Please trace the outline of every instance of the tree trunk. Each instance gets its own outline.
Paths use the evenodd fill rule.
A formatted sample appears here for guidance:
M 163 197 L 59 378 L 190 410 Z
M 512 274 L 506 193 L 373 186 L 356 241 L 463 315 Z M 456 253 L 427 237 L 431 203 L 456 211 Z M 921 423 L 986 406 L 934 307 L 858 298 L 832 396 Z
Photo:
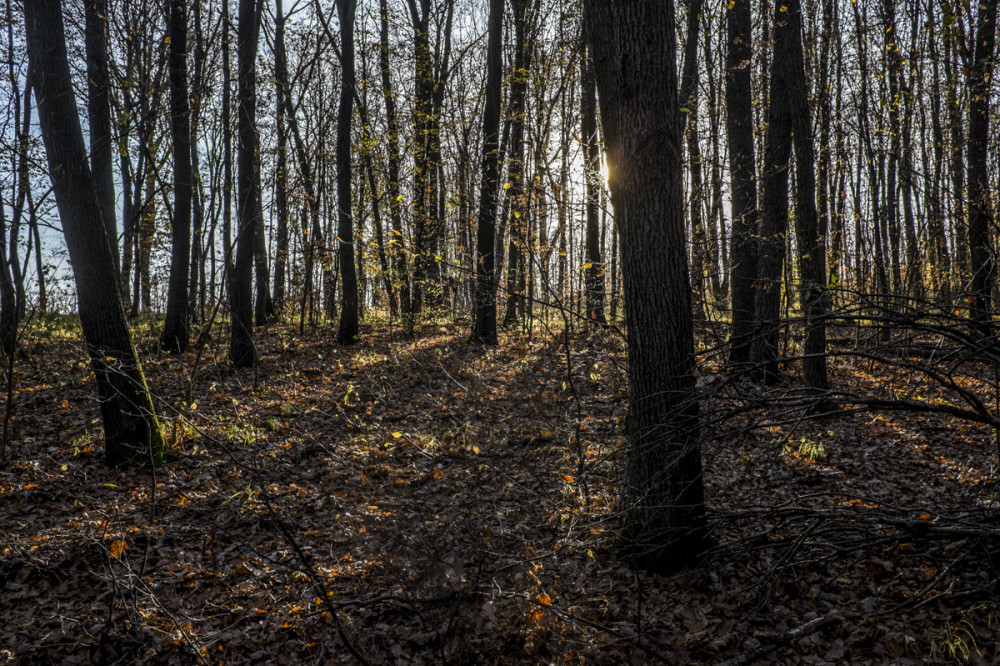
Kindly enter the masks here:
M 825 235 L 820 231 L 816 203 L 816 180 L 811 120 L 803 48 L 801 38 L 802 14 L 799 0 L 784 0 L 788 17 L 787 38 L 790 42 L 791 58 L 787 63 L 791 122 L 794 142 L 796 170 L 795 215 L 799 270 L 802 294 L 802 306 L 806 319 L 803 366 L 804 377 L 807 385 L 816 391 L 825 391 L 828 387 L 826 363 L 826 336 L 824 319 L 827 310 L 826 265 Z
M 684 233 L 682 178 L 682 123 L 678 98 L 673 3 L 669 0 L 634 0 L 614 3 L 587 2 L 585 12 L 600 97 L 615 218 L 621 238 L 629 356 L 629 444 L 622 497 L 626 515 L 621 541 L 624 556 L 634 567 L 667 573 L 698 563 L 705 545 L 705 520 L 697 400 L 695 396 L 693 326 Z
M 166 316 L 160 344 L 166 352 L 185 352 L 189 342 L 189 309 L 188 286 L 190 262 L 192 179 L 190 117 L 187 78 L 187 3 L 183 0 L 169 0 L 169 40 L 168 51 L 171 125 L 173 144 L 173 181 L 174 199 L 172 227 L 172 246 Z
M 499 163 L 498 159 L 501 94 L 502 81 L 503 13 L 504 0 L 490 0 L 488 29 L 486 94 L 483 119 L 483 140 L 479 204 L 477 222 L 475 305 L 474 322 L 471 337 L 473 341 L 488 344 L 497 344 L 497 330 L 495 256 L 494 252 L 496 228 L 497 201 L 499 190 Z
M 112 255 L 115 261 L 116 272 L 118 267 L 116 208 L 115 204 L 116 196 L 112 170 L 112 151 L 113 147 L 110 120 L 110 82 L 108 58 L 108 32 L 107 28 L 108 0 L 86 0 L 84 4 L 85 12 L 85 42 L 87 58 L 88 107 L 88 123 L 91 154 L 91 168 L 104 222 L 107 228 L 108 236 L 112 241 Z
M 764 155 L 758 282 L 755 305 L 761 333 L 753 342 L 753 360 L 769 385 L 778 381 L 779 322 L 786 235 L 788 226 L 788 198 L 789 160 L 791 149 L 791 113 L 787 64 L 793 56 L 787 7 L 781 0 L 776 0 L 774 18 L 774 40 Z
M 584 162 L 584 172 L 586 195 L 585 264 L 586 318 L 593 324 L 606 324 L 604 311 L 605 269 L 601 249 L 599 227 L 601 175 L 599 138 L 596 119 L 596 87 L 593 61 L 587 51 L 585 35 L 581 50 L 581 122 Z
M 390 243 L 394 274 L 393 279 L 394 289 L 398 290 L 400 313 L 405 325 L 411 319 L 410 286 L 404 243 L 401 208 L 400 179 L 399 134 L 397 114 L 392 90 L 388 36 L 388 15 L 387 0 L 380 0 L 380 36 L 379 65 L 382 84 L 382 91 L 386 112 L 387 133 L 388 185 L 389 206 L 392 237 Z
M 359 340 L 359 290 L 354 248 L 354 234 L 352 214 L 351 171 L 351 143 L 352 116 L 355 86 L 354 35 L 355 0 L 339 0 L 338 4 L 341 38 L 341 64 L 342 82 L 338 112 L 336 156 L 337 164 L 338 230 L 340 267 L 342 282 L 342 305 L 336 342 L 342 345 L 353 344 Z
M 507 174 L 510 187 L 507 191 L 507 226 L 509 230 L 506 286 L 507 298 L 504 326 L 513 326 L 525 314 L 523 286 L 525 270 L 525 251 L 527 211 L 524 200 L 526 191 L 524 182 L 525 164 L 524 136 L 525 128 L 525 112 L 531 53 L 528 36 L 528 0 L 511 0 L 515 29 L 514 60 L 509 105 L 511 129 L 510 139 L 511 147 Z
M 753 129 L 751 78 L 751 0 L 735 0 L 734 7 L 727 12 L 726 101 L 731 189 L 730 195 L 732 224 L 730 261 L 731 265 L 731 296 L 732 320 L 729 362 L 735 366 L 746 365 L 750 360 L 751 344 L 755 333 L 754 308 L 755 282 L 758 268 L 757 247 L 758 222 Z
M 27 44 L 38 102 L 38 115 L 60 217 L 73 268 L 81 321 L 99 393 L 106 445 L 106 462 L 112 466 L 135 464 L 159 465 L 163 460 L 164 442 L 135 349 L 132 344 L 119 292 L 115 258 L 90 169 L 72 87 L 59 0 L 33 0 L 24 5 Z
M 980 0 L 977 21 L 974 52 L 969 84 L 968 166 L 967 170 L 969 218 L 969 248 L 972 271 L 971 289 L 972 293 L 971 315 L 982 334 L 992 334 L 991 315 L 992 292 L 996 273 L 996 257 L 991 241 L 993 216 L 988 159 L 991 81 L 994 69 L 994 56 L 998 7 L 998 0 Z
M 289 233 L 288 219 L 289 215 L 288 196 L 286 103 L 285 98 L 288 86 L 287 58 L 285 44 L 285 18 L 282 0 L 275 0 L 275 31 L 274 40 L 276 115 L 276 152 L 275 201 L 277 224 L 277 233 L 275 253 L 273 304 L 275 311 L 280 314 L 284 310 L 286 273 L 288 255 Z
M 262 214 L 259 172 L 259 137 L 256 125 L 256 57 L 260 20 L 255 0 L 239 0 L 239 9 L 237 35 L 238 65 L 237 172 L 237 207 L 238 229 L 236 243 L 236 255 L 229 282 L 229 295 L 231 315 L 230 360 L 235 367 L 251 367 L 257 362 L 257 355 L 253 338 L 253 270 L 255 234 L 262 228 Z

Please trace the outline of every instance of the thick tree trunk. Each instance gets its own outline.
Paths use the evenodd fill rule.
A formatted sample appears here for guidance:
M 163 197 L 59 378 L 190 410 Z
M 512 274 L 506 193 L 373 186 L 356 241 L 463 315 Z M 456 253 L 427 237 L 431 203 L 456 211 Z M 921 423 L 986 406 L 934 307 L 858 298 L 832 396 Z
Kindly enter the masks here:
M 119 292 L 115 258 L 90 169 L 72 88 L 63 28 L 61 3 L 57 0 L 33 0 L 24 6 L 28 50 L 38 102 L 38 115 L 60 217 L 73 268 L 82 327 L 99 393 L 106 445 L 106 462 L 113 466 L 135 464 L 159 465 L 163 460 L 164 442 L 129 331 Z
M 359 290 L 354 248 L 354 234 L 352 214 L 351 171 L 351 143 L 352 116 L 355 86 L 354 35 L 355 0 L 338 0 L 341 40 L 341 65 L 342 81 L 338 114 L 336 155 L 337 163 L 338 232 L 340 267 L 342 282 L 342 305 L 336 342 L 343 345 L 353 344 L 359 340 Z
M 623 553 L 633 566 L 665 573 L 698 563 L 705 544 L 705 521 L 697 401 L 695 397 L 693 335 L 690 289 L 685 249 L 682 182 L 682 123 L 678 98 L 673 3 L 668 0 L 633 0 L 618 2 L 587 2 L 584 9 L 594 60 L 606 140 L 612 202 L 621 239 L 629 349 L 630 438 L 622 496 L 626 515 L 621 541 Z
M 495 259 L 494 251 L 496 228 L 497 201 L 499 190 L 499 163 L 498 158 L 502 84 L 503 12 L 504 0 L 490 0 L 488 29 L 486 94 L 483 119 L 483 141 L 478 215 L 477 224 L 475 304 L 474 322 L 471 337 L 473 341 L 488 344 L 497 344 L 497 323 Z
M 188 286 L 190 264 L 192 183 L 190 116 L 187 79 L 187 3 L 183 0 L 169 0 L 169 42 L 168 49 L 171 125 L 173 144 L 173 172 L 174 199 L 172 227 L 172 246 L 166 317 L 160 341 L 161 347 L 168 352 L 185 352 L 189 343 L 189 309 Z

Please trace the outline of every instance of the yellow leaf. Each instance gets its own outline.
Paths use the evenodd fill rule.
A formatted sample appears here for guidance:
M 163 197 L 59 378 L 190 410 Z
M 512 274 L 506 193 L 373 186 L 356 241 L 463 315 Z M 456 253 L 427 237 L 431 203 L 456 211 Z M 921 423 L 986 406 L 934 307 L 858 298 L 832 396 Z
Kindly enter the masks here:
M 479 454 L 480 452 L 480 448 L 477 446 L 473 446 L 472 449 L 475 454 Z
M 734 8 L 735 4 L 735 0 L 730 0 L 727 4 L 726 6 L 727 10 L 731 10 Z
M 508 182 L 509 183 L 505 183 L 503 187 L 504 190 L 509 190 L 511 186 L 512 185 Z
M 552 437 L 550 436 L 552 436 L 550 431 L 546 429 L 541 429 L 540 434 L 541 437 L 547 439 Z
M 546 607 L 551 606 L 551 599 L 548 594 L 542 593 L 537 596 L 538 603 Z
M 402 433 L 400 432 L 394 432 L 392 435 L 394 439 L 397 439 L 402 437 Z
M 110 545 L 110 552 L 112 557 L 116 558 L 120 558 L 124 551 L 127 550 L 127 545 L 125 541 L 121 540 L 114 540 Z
M 786 12 L 788 11 L 788 7 L 784 5 L 782 5 L 779 10 L 781 12 Z

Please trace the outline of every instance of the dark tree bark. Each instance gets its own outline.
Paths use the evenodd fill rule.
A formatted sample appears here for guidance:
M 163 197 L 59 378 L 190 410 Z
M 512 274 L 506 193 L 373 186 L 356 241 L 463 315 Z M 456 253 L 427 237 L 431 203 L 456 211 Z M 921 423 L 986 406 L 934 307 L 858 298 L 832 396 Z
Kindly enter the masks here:
M 187 79 L 187 3 L 183 0 L 169 0 L 169 42 L 168 49 L 171 125 L 173 144 L 173 179 L 174 199 L 172 227 L 172 246 L 166 317 L 160 341 L 161 347 L 168 352 L 185 352 L 189 343 L 189 324 L 190 320 L 188 286 L 190 261 L 192 188 L 190 114 Z
M 108 0 L 85 0 L 85 42 L 87 58 L 88 98 L 88 115 L 91 167 L 103 218 L 112 244 L 112 255 L 115 260 L 116 271 L 118 265 L 116 212 L 113 173 L 110 94 L 110 81 L 108 59 Z
M 996 275 L 996 256 L 990 239 L 993 220 L 988 162 L 989 124 L 991 81 L 994 69 L 994 57 L 998 8 L 998 0 L 980 0 L 975 35 L 975 43 L 969 83 L 969 120 L 967 169 L 969 220 L 969 249 L 972 271 L 971 289 L 972 293 L 971 315 L 981 332 L 988 335 L 992 332 L 991 319 L 992 291 Z
M 259 0 L 240 0 L 237 33 L 238 78 L 237 159 L 237 200 L 238 236 L 236 240 L 236 255 L 229 282 L 229 296 L 231 315 L 230 362 L 237 367 L 252 367 L 256 362 L 257 356 L 253 335 L 253 267 L 255 247 L 255 236 L 262 228 L 263 216 L 259 175 L 259 137 L 256 125 L 256 57 L 261 14 L 258 9 Z
M 502 78 L 503 16 L 504 0 L 490 0 L 488 30 L 486 95 L 483 119 L 483 141 L 480 186 L 480 195 L 477 222 L 475 305 L 474 322 L 471 337 L 472 341 L 490 344 L 497 344 L 497 330 L 495 256 L 494 252 L 496 228 L 497 200 L 499 192 L 499 134 Z
M 726 100 L 730 174 L 731 184 L 732 244 L 730 256 L 732 320 L 729 362 L 737 366 L 748 364 L 755 329 L 754 298 L 757 269 L 757 244 L 758 222 L 753 127 L 751 77 L 751 0 L 735 0 L 733 7 L 727 11 Z
M 38 105 L 39 120 L 60 217 L 73 268 L 81 322 L 99 394 L 106 445 L 106 462 L 112 466 L 139 464 L 161 464 L 164 453 L 164 442 L 136 353 L 131 340 L 117 282 L 116 263 L 88 161 L 72 87 L 59 0 L 33 0 L 24 4 L 27 44 Z
M 753 342 L 753 359 L 767 384 L 778 381 L 778 351 L 781 286 L 788 224 L 788 199 L 789 159 L 791 152 L 791 110 L 789 97 L 788 64 L 793 56 L 787 7 L 781 0 L 775 3 L 773 60 L 770 75 L 770 89 L 764 151 L 762 205 L 759 253 L 758 284 L 755 301 L 756 313 L 761 332 Z
M 352 213 L 351 172 L 351 144 L 352 116 L 355 87 L 354 30 L 355 0 L 339 0 L 337 4 L 341 37 L 341 64 L 342 82 L 338 113 L 336 155 L 337 163 L 338 232 L 340 268 L 342 283 L 342 304 L 337 339 L 338 344 L 347 345 L 357 342 L 359 338 L 359 290 L 354 248 L 354 234 Z
M 787 30 L 791 59 L 785 64 L 788 74 L 788 86 L 796 170 L 795 216 L 802 307 L 806 318 L 806 334 L 804 344 L 803 372 L 807 385 L 814 390 L 823 391 L 827 389 L 825 314 L 827 309 L 826 258 L 825 236 L 820 232 L 816 201 L 816 179 L 811 119 L 802 40 L 802 12 L 799 0 L 782 0 L 788 15 L 788 24 L 777 28 Z
M 29 137 L 32 115 L 30 72 L 29 70 L 23 96 L 23 108 L 18 77 L 15 67 L 13 19 L 11 1 L 6 1 L 8 76 L 13 112 L 11 116 L 16 134 L 16 156 L 11 160 L 16 164 L 12 180 L 11 217 L 9 231 L 5 211 L 0 209 L 0 296 L 0 350 L 8 361 L 8 380 L 12 375 L 13 355 L 17 344 L 18 328 L 25 315 L 24 271 L 21 267 L 19 243 L 20 231 L 31 188 L 29 158 Z M 29 248 L 34 239 L 29 235 Z M 41 282 L 42 276 L 40 272 L 37 277 Z M 3 441 L 7 440 L 5 433 Z
M 705 519 L 698 418 L 694 376 L 693 326 L 684 233 L 682 179 L 682 123 L 677 92 L 674 8 L 670 0 L 624 0 L 620 2 L 586 2 L 585 13 L 593 55 L 609 164 L 611 195 L 621 242 L 629 359 L 629 448 L 625 466 L 623 499 L 626 515 L 621 541 L 623 553 L 633 566 L 665 573 L 698 563 L 705 544 Z
M 288 178 L 286 108 L 286 96 L 289 84 L 285 38 L 285 17 L 282 0 L 275 0 L 275 29 L 274 42 L 276 113 L 276 149 L 275 202 L 277 222 L 277 236 L 275 246 L 275 262 L 273 296 L 273 303 L 276 313 L 284 311 L 286 271 L 288 257 L 289 231 Z
M 594 65 L 586 47 L 586 36 L 584 35 L 581 51 L 581 123 L 584 158 L 584 174 L 586 185 L 585 271 L 586 311 L 587 320 L 598 325 L 606 323 L 604 311 L 605 269 L 601 249 L 599 216 L 601 179 L 600 170 L 600 149 L 596 118 L 596 86 L 594 76 Z

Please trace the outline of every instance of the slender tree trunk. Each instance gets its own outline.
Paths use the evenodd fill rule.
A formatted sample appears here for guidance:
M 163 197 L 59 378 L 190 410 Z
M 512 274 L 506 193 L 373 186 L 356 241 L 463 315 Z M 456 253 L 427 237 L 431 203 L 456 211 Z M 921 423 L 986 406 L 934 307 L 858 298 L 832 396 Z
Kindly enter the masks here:
M 791 115 L 788 65 L 793 55 L 787 6 L 780 0 L 776 0 L 774 14 L 774 40 L 772 64 L 770 74 L 770 89 L 764 151 L 763 182 L 758 278 L 759 284 L 755 302 L 757 318 L 762 331 L 753 344 L 753 361 L 759 368 L 766 384 L 776 383 L 779 378 L 778 363 L 782 279 L 788 223 L 788 199 L 789 159 L 791 151 Z
M 110 99 L 110 81 L 108 59 L 107 26 L 108 0 L 86 0 L 84 4 L 85 14 L 85 42 L 87 58 L 88 109 L 91 167 L 103 218 L 108 231 L 108 238 L 113 239 L 112 255 L 115 260 L 116 271 L 118 266 L 116 208 L 115 203 L 116 197 L 112 169 L 112 145 Z
M 117 282 L 116 261 L 89 165 L 72 87 L 59 0 L 33 0 L 24 5 L 27 44 L 38 101 L 38 115 L 60 217 L 73 268 L 82 327 L 99 393 L 106 445 L 106 462 L 112 466 L 139 464 L 159 465 L 163 460 L 164 442 L 135 349 L 132 344 Z
M 633 0 L 626 2 L 586 2 L 585 17 L 592 48 L 606 140 L 612 202 L 621 239 L 629 348 L 629 443 L 622 496 L 626 514 L 621 543 L 624 556 L 635 567 L 666 573 L 698 563 L 705 543 L 704 504 L 697 403 L 694 378 L 693 328 L 683 222 L 682 120 L 678 101 L 673 3 L 669 0 Z
M 750 362 L 751 346 L 756 328 L 754 299 L 758 262 L 758 238 L 757 185 L 755 171 L 751 77 L 751 0 L 735 0 L 735 4 L 727 13 L 726 101 L 731 189 L 730 196 L 732 223 L 730 262 L 731 266 L 731 291 L 732 321 L 729 363 L 740 367 Z
M 275 261 L 273 303 L 276 313 L 284 311 L 285 297 L 286 268 L 288 257 L 289 233 L 288 219 L 289 215 L 288 196 L 286 103 L 285 96 L 289 85 L 285 44 L 285 18 L 282 0 L 275 0 L 275 32 L 274 41 L 276 113 L 276 152 L 275 201 L 277 224 L 277 235 L 275 253 Z
M 524 295 L 522 287 L 525 269 L 524 260 L 526 217 L 524 173 L 525 167 L 524 135 L 525 129 L 525 112 L 530 64 L 530 49 L 528 37 L 528 0 L 511 0 L 515 30 L 514 62 L 509 105 L 511 128 L 510 140 L 511 144 L 509 162 L 507 171 L 510 188 L 507 192 L 509 205 L 507 206 L 508 252 L 506 287 L 507 299 L 504 326 L 513 326 L 519 319 L 524 317 Z
M 259 137 L 256 125 L 256 58 L 260 19 L 255 0 L 239 0 L 239 10 L 237 34 L 238 76 L 238 108 L 237 131 L 238 147 L 237 201 L 238 235 L 236 242 L 236 255 L 229 282 L 229 295 L 231 315 L 230 361 L 236 367 L 251 367 L 257 362 L 257 355 L 253 337 L 253 266 L 255 246 L 255 236 L 262 227 L 262 213 L 259 174 Z
M 969 84 L 969 113 L 968 160 L 969 252 L 973 271 L 971 283 L 972 298 L 971 315 L 984 336 L 992 333 L 992 293 L 996 275 L 996 255 L 991 240 L 993 217 L 988 159 L 991 81 L 993 75 L 998 7 L 998 0 L 980 0 L 976 26 L 974 52 Z
M 342 305 L 337 337 L 338 344 L 346 345 L 359 341 L 359 289 L 354 247 L 354 234 L 352 214 L 351 171 L 351 143 L 352 116 L 355 86 L 354 30 L 355 0 L 339 0 L 338 4 L 341 38 L 341 64 L 342 84 L 338 115 L 336 155 L 337 163 L 338 231 L 340 267 L 342 282 Z
M 174 199 L 172 227 L 172 248 L 166 317 L 160 341 L 161 347 L 168 352 L 185 352 L 189 343 L 189 310 L 188 285 L 190 264 L 192 179 L 190 115 L 187 79 L 187 16 L 188 8 L 186 0 L 169 0 L 169 43 L 168 47 L 171 125 L 173 144 L 173 179 Z
M 383 99 L 386 111 L 387 134 L 388 186 L 389 207 L 392 236 L 390 243 L 394 275 L 393 280 L 394 289 L 398 290 L 400 311 L 405 327 L 411 319 L 410 283 L 407 266 L 401 210 L 399 132 L 395 101 L 392 90 L 388 36 L 388 15 L 387 0 L 380 0 L 380 39 L 379 62 Z
M 584 265 L 587 320 L 593 324 L 606 324 L 604 310 L 604 278 L 605 268 L 602 256 L 599 231 L 600 193 L 601 183 L 599 138 L 596 119 L 596 86 L 592 59 L 587 51 L 586 35 L 581 46 L 581 123 L 584 160 L 584 173 L 586 193 L 586 216 L 585 243 L 586 261 Z
M 947 88 L 945 106 L 948 112 L 948 123 L 950 131 L 950 167 L 952 186 L 952 211 L 951 218 L 954 229 L 955 268 L 957 273 L 957 291 L 965 291 L 969 288 L 970 264 L 967 221 L 963 194 L 965 190 L 965 159 L 964 155 L 965 137 L 959 100 L 959 76 L 957 69 L 958 49 L 954 46 L 953 27 L 944 26 L 944 63 Z
M 477 219 L 475 306 L 473 329 L 471 335 L 473 341 L 488 344 L 497 344 L 497 332 L 495 253 L 496 218 L 499 188 L 499 165 L 498 156 L 502 76 L 503 18 L 504 0 L 490 0 L 488 30 L 486 95 L 483 119 L 483 140 L 479 205 Z
M 828 301 L 826 286 L 826 256 L 825 237 L 820 231 L 816 203 L 816 176 L 814 164 L 814 149 L 803 48 L 801 39 L 802 13 L 799 0 L 781 0 L 786 3 L 788 18 L 787 32 L 791 58 L 786 64 L 788 76 L 788 90 L 791 109 L 791 128 L 794 140 L 796 171 L 795 214 L 799 269 L 802 293 L 802 305 L 806 318 L 803 367 L 805 382 L 813 390 L 824 391 L 828 388 L 826 361 L 826 334 L 824 318 L 826 314 Z
M 190 5 L 193 22 L 194 46 L 193 51 L 194 59 L 190 101 L 190 140 L 192 204 L 192 225 L 188 290 L 189 312 L 200 321 L 204 317 L 205 305 L 205 295 L 202 287 L 205 277 L 203 235 L 205 221 L 204 200 L 204 192 L 202 187 L 199 142 L 199 127 L 201 104 L 205 96 L 206 87 L 205 70 L 206 55 L 201 12 L 202 0 L 191 0 Z

